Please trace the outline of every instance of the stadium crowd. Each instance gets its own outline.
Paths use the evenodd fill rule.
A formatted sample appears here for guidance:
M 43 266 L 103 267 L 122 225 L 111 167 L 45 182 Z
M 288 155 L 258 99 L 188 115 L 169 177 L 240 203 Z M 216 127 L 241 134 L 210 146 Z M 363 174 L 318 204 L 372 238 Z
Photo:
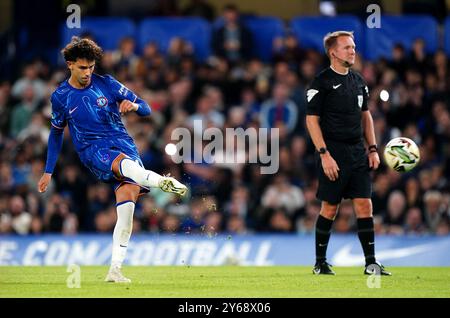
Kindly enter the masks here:
M 133 38 L 124 38 L 116 51 L 106 51 L 96 68 L 99 74 L 111 74 L 151 105 L 152 115 L 143 119 L 132 113 L 122 118 L 136 143 L 145 167 L 161 174 L 169 173 L 189 186 L 192 194 L 185 200 L 155 189 L 140 199 L 136 207 L 133 233 L 194 233 L 213 236 L 219 233 L 240 234 L 256 232 L 312 233 L 320 205 L 315 196 L 317 180 L 314 158 L 314 148 L 305 129 L 305 90 L 319 71 L 329 65 L 324 53 L 302 48 L 294 34 L 274 40 L 272 61 L 264 63 L 251 55 L 251 34 L 237 20 L 237 11 L 230 6 L 224 13 L 225 25 L 214 32 L 212 42 L 214 55 L 201 63 L 195 60 L 193 46 L 177 38 L 172 39 L 168 53 L 163 55 L 155 43 L 148 43 L 138 55 Z M 373 198 L 376 234 L 448 235 L 450 231 L 450 69 L 447 56 L 441 49 L 431 56 L 425 53 L 424 42 L 418 38 L 409 52 L 398 44 L 393 50 L 391 58 L 368 62 L 359 55 L 353 68 L 364 76 L 370 90 L 369 107 L 372 113 L 381 157 L 384 145 L 393 137 L 402 136 L 410 138 L 420 145 L 421 163 L 409 173 L 401 174 L 388 169 L 384 164 L 373 175 Z M 50 95 L 68 74 L 63 65 L 55 67 L 39 58 L 24 64 L 21 76 L 14 81 L 4 80 L 0 83 L 0 233 L 30 234 L 53 233 L 73 234 L 87 232 L 113 232 L 116 218 L 115 200 L 110 186 L 96 181 L 78 159 L 66 128 L 65 140 L 50 187 L 44 195 L 37 192 L 36 185 L 44 168 L 51 113 Z M 280 129 L 279 172 L 272 175 L 260 174 L 260 164 L 237 164 L 228 166 L 204 162 L 175 164 L 164 151 L 174 127 L 192 128 L 193 120 L 202 120 L 203 127 L 232 128 L 267 127 Z M 334 226 L 334 232 L 345 233 L 356 231 L 356 221 L 350 201 L 343 201 Z M 383 101 L 379 97 L 382 90 L 389 92 L 389 101 Z

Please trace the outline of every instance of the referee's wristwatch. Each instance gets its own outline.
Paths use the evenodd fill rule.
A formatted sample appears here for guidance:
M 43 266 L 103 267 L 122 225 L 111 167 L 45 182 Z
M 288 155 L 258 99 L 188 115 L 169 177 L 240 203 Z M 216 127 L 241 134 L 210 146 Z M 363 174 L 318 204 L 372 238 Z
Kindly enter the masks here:
M 327 148 L 324 147 L 320 147 L 322 148 L 318 149 L 318 153 L 321 155 L 326 153 L 328 151 Z
M 377 152 L 378 150 L 377 144 L 372 144 L 374 145 L 369 145 L 368 149 L 370 154 L 372 152 Z

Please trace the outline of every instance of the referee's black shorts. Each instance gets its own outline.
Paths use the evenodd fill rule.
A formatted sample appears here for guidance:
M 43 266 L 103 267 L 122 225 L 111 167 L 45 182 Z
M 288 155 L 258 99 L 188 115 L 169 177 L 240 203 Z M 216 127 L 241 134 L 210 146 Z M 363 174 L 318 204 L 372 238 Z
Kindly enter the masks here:
M 363 142 L 352 144 L 327 140 L 326 142 L 328 151 L 337 163 L 339 168 L 338 175 L 338 180 L 332 181 L 325 175 L 321 162 L 320 156 L 316 151 L 316 164 L 319 171 L 319 183 L 317 193 L 317 198 L 322 201 L 325 201 L 331 204 L 339 204 L 342 199 L 367 198 L 371 197 L 372 188 L 368 158 Z

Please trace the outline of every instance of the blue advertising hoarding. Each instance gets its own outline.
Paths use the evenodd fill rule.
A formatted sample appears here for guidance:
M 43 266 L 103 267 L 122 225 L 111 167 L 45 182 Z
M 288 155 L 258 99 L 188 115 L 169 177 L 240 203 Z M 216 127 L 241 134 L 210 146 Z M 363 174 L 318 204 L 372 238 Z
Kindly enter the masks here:
M 172 265 L 215 266 L 228 264 L 262 266 L 285 265 L 312 265 L 314 261 L 314 236 L 306 235 L 253 235 L 239 236 L 221 235 L 210 237 L 206 236 L 182 235 L 132 235 L 125 263 L 126 265 L 145 266 Z M 112 235 L 79 235 L 73 236 L 51 235 L 42 236 L 0 236 L 0 265 L 67 265 L 71 264 L 84 265 L 105 265 L 110 263 Z M 418 237 L 414 236 L 381 236 L 376 239 L 377 259 L 387 266 L 450 266 L 450 236 L 439 237 L 435 236 Z M 364 264 L 362 249 L 356 235 L 335 235 L 331 237 L 327 257 L 334 266 L 359 266 Z

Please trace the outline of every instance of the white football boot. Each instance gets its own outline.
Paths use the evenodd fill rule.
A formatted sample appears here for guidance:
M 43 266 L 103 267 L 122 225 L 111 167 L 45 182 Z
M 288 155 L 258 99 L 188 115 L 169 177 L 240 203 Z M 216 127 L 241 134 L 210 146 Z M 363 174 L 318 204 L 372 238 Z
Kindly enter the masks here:
M 177 194 L 181 196 L 185 196 L 187 192 L 188 188 L 184 185 L 174 178 L 169 176 L 163 176 L 159 182 L 159 188 L 164 191 Z
M 106 282 L 125 283 L 131 283 L 131 280 L 128 278 L 124 277 L 119 267 L 111 267 L 105 279 Z

